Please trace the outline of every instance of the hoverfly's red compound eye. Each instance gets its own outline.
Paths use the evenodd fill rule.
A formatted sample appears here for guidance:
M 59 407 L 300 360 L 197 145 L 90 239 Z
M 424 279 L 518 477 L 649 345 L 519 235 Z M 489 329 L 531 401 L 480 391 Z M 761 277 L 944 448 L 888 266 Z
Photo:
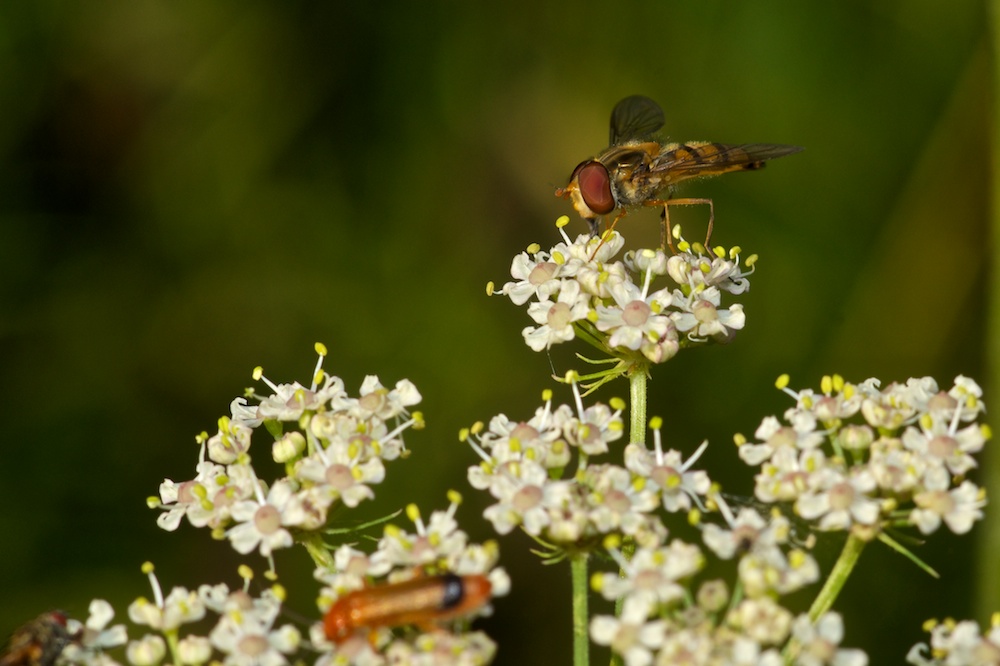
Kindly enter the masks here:
M 593 160 L 581 164 L 575 169 L 574 174 L 577 179 L 579 190 L 585 204 L 595 213 L 599 215 L 605 215 L 614 210 L 616 203 L 611 190 L 609 173 L 606 167 L 599 161 Z

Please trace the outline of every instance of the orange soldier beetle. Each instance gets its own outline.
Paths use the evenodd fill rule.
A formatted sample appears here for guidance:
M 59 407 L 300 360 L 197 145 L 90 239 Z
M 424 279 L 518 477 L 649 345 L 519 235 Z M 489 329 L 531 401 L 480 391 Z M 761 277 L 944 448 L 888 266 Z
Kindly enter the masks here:
M 487 577 L 482 575 L 458 575 L 449 573 L 441 575 L 414 578 L 403 582 L 356 590 L 338 599 L 323 618 L 326 638 L 339 644 L 344 642 L 359 630 L 395 627 L 413 624 L 429 631 L 437 623 L 453 619 L 477 610 L 487 603 L 491 597 L 492 587 Z

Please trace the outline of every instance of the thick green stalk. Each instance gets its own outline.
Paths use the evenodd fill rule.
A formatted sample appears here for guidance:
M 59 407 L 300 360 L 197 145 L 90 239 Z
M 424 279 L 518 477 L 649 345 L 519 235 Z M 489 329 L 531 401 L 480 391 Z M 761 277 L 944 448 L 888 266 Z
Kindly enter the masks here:
M 573 644 L 574 666 L 589 666 L 589 639 L 588 626 L 589 622 L 588 597 L 588 585 L 589 587 L 587 560 L 588 556 L 585 552 L 571 557 L 572 604 L 573 624 Z
M 635 365 L 628 374 L 630 385 L 630 408 L 629 443 L 645 444 L 647 427 L 647 365 Z M 622 545 L 622 554 L 626 559 L 630 560 L 636 544 L 629 538 Z M 621 666 L 624 662 L 621 655 L 613 654 L 611 662 L 611 666 Z M 615 606 L 615 615 L 620 616 L 623 604 L 623 599 L 618 599 Z M 625 576 L 623 570 L 620 575 Z
M 635 365 L 629 373 L 630 393 L 630 424 L 629 443 L 645 444 L 647 424 L 647 366 L 643 365 Z
M 164 630 L 164 636 L 166 637 L 169 650 L 174 664 L 181 663 L 179 649 L 179 630 L 175 628 L 176 629 Z
M 830 609 L 847 580 L 867 542 L 857 536 L 850 534 L 835 565 L 822 589 L 809 610 L 809 618 L 811 622 L 815 623 L 821 615 Z M 793 639 L 785 647 L 783 651 L 783 660 L 786 665 L 790 666 L 796 662 L 801 647 Z
M 991 134 L 990 141 L 990 214 L 989 231 L 986 235 L 990 246 L 985 252 L 987 257 L 996 257 L 1000 247 L 1000 0 L 989 0 L 987 17 L 990 35 L 990 83 L 992 102 L 988 119 Z M 1000 512 L 986 511 L 984 523 L 977 530 L 977 548 L 975 580 L 976 602 L 976 616 L 987 618 L 1000 604 L 1000 573 L 996 564 L 1000 555 Z M 984 288 L 987 326 L 983 341 L 987 363 L 986 387 L 995 395 L 1000 382 L 1000 273 L 995 267 L 988 272 Z M 995 448 L 987 446 L 984 453 L 980 475 L 989 498 L 1000 496 L 1000 456 Z M 995 433 L 999 430 L 994 412 L 991 419 Z
M 824 613 L 830 609 L 846 582 L 858 560 L 867 542 L 851 533 L 848 538 L 836 563 L 819 594 L 813 603 L 809 611 L 810 620 L 814 622 Z

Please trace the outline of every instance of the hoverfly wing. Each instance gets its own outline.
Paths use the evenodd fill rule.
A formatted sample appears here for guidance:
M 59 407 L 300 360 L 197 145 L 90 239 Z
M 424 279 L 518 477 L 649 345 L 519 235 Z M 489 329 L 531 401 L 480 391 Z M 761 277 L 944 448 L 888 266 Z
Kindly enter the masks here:
M 640 95 L 632 95 L 621 100 L 613 109 L 610 121 L 610 134 L 609 145 L 616 145 L 623 142 L 635 139 L 646 139 L 665 125 L 664 114 L 660 106 L 650 98 Z
M 766 161 L 803 151 L 803 147 L 777 144 L 751 144 L 729 145 L 710 142 L 692 142 L 684 144 L 668 144 L 652 162 L 649 167 L 649 173 L 669 173 L 668 181 L 675 182 L 692 178 L 717 175 L 734 171 L 759 169 L 763 167 Z

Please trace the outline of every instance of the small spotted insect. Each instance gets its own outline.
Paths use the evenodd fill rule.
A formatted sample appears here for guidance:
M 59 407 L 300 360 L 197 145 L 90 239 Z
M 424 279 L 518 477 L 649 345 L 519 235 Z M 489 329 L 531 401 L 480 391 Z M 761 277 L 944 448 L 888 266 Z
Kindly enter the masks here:
M 73 640 L 67 629 L 67 617 L 62 611 L 50 611 L 23 625 L 14 631 L 0 656 L 0 666 L 53 666 L 67 644 Z

